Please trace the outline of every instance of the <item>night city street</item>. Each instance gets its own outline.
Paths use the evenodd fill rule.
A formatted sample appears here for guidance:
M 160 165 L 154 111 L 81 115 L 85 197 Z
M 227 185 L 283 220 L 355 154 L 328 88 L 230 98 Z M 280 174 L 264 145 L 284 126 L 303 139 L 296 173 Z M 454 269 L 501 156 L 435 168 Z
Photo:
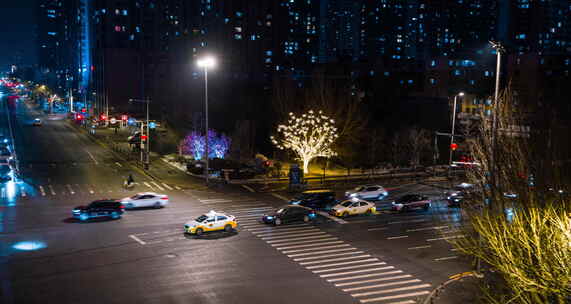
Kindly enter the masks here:
M 569 0 L 462 0 L 458 1 L 276 0 L 22 0 L 0 2 L 0 304 L 204 303 L 421 304 L 571 304 L 571 105 L 568 90 L 571 86 L 571 5 Z

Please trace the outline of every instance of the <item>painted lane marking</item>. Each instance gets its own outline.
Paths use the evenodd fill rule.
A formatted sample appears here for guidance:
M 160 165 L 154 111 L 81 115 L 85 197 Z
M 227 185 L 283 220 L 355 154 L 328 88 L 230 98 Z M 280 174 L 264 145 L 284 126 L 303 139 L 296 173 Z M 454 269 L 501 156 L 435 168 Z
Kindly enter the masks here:
M 156 190 L 147 182 L 143 182 L 145 185 L 146 186 L 152 189 L 152 190 Z
M 42 196 L 46 196 L 45 190 L 44 190 L 43 186 L 39 186 L 40 191 Z
M 169 190 L 173 190 L 173 188 L 172 188 L 168 185 L 164 183 L 161 183 L 163 186 Z
M 124 167 L 118 162 L 115 162 L 116 165 L 120 167 Z
M 309 224 L 301 224 L 289 225 L 290 224 L 281 226 L 274 227 L 270 226 L 266 226 L 266 228 L 253 229 L 252 231 L 267 230 L 282 230 L 289 229 L 294 227 L 309 226 Z
M 421 289 L 428 288 L 432 285 L 428 284 L 418 284 L 416 285 L 409 286 L 405 287 L 402 287 L 390 289 L 375 291 L 359 293 L 355 294 L 351 294 L 351 296 L 356 297 L 360 297 L 374 295 L 404 291 L 408 290 Z
M 254 189 L 246 185 L 241 185 L 242 187 L 251 192 L 254 193 L 256 192 Z
M 323 260 L 317 261 L 304 262 L 298 263 L 303 266 L 306 265 L 310 265 L 323 263 L 341 261 L 347 261 L 348 259 L 348 257 L 343 257 L 339 258 L 336 258 Z M 364 258 L 368 258 L 372 256 L 369 254 L 364 254 L 366 255 L 362 255 L 350 257 L 352 259 Z
M 334 284 L 336 287 L 340 287 L 368 283 L 378 282 L 394 280 L 399 279 L 407 278 L 411 278 L 413 276 L 411 275 L 407 274 L 405 275 L 401 275 L 397 276 L 387 277 L 373 279 L 358 281 L 342 283 L 338 283 Z
M 141 244 L 141 245 L 145 245 L 147 243 L 143 241 L 136 236 L 134 235 L 129 235 L 129 237 L 130 237 L 134 240 Z
M 98 162 L 92 154 L 86 149 L 84 149 L 88 154 L 90 157 L 95 163 L 96 165 L 100 164 Z
M 164 188 L 160 186 L 157 182 L 153 181 L 150 182 L 157 187 L 160 191 L 164 191 Z
M 379 276 L 389 275 L 403 273 L 403 271 L 401 270 L 396 270 L 392 271 L 384 272 L 377 273 L 360 275 L 347 277 L 331 279 L 326 280 L 329 282 L 335 282 L 351 280 L 357 279 L 374 277 Z
M 412 300 L 407 300 L 405 301 L 393 302 L 387 304 L 415 304 L 416 302 Z
M 379 288 L 383 287 L 401 285 L 413 283 L 418 283 L 422 281 L 418 279 L 413 279 L 411 280 L 400 281 L 394 282 L 384 283 L 373 285 L 357 287 L 352 288 L 342 289 L 342 291 L 346 292 L 350 292 L 359 290 L 363 290 Z
M 331 215 L 325 212 L 321 211 L 316 211 L 315 213 L 327 218 L 336 222 L 340 224 L 347 224 L 348 222 L 346 221 Z
M 413 223 L 424 222 L 428 220 L 426 219 L 420 219 L 418 220 L 413 220 L 399 221 L 391 222 L 387 223 L 390 225 L 391 224 L 396 224 L 409 223 Z
M 377 263 L 373 263 L 358 265 L 354 265 L 345 267 L 341 267 L 329 269 L 317 270 L 311 271 L 314 273 L 320 273 L 336 271 L 343 270 L 348 270 L 365 267 L 375 266 L 386 265 L 386 263 L 384 262 L 375 262 Z
M 459 257 L 457 256 L 448 256 L 450 257 L 435 258 L 434 261 L 442 261 L 447 260 L 456 259 Z
M 303 241 L 310 240 L 316 242 L 322 241 L 325 238 L 332 237 L 332 236 L 328 234 L 324 234 L 324 235 L 305 237 L 295 238 L 286 240 L 268 241 L 266 242 L 268 243 L 274 247 L 277 246 L 291 245 L 299 241 Z
M 286 239 L 292 240 L 290 239 L 295 239 L 295 237 L 300 236 L 304 237 L 305 236 L 312 236 L 322 234 L 320 235 L 326 234 L 328 233 L 320 231 L 316 231 L 314 232 L 306 232 L 292 233 L 288 235 L 274 236 L 276 237 L 271 236 L 265 237 L 260 238 L 263 240 L 277 240 L 282 239 L 282 241 Z
M 462 238 L 466 236 L 462 235 L 457 235 L 455 236 L 451 236 L 438 238 L 428 239 L 427 240 L 427 241 L 431 242 L 429 241 L 445 240 L 458 238 Z
M 93 189 L 93 185 L 88 185 L 88 190 L 90 194 L 94 194 L 95 192 Z
M 403 298 L 417 297 L 418 296 L 425 295 L 430 293 L 430 291 L 423 291 L 419 292 L 415 292 L 411 293 L 388 296 L 375 298 L 365 299 L 361 299 L 360 302 L 363 303 L 375 302 Z M 407 303 L 411 303 L 409 302 L 404 302 Z
M 372 228 L 366 229 L 369 231 L 373 231 L 384 230 L 388 229 L 388 227 L 375 227 L 377 228 Z
M 450 227 L 447 225 L 445 226 L 440 226 L 428 227 L 412 229 L 407 229 L 406 232 L 412 232 L 428 230 L 437 230 L 444 229 Z
M 292 253 L 303 252 L 319 250 L 330 249 L 348 247 L 352 245 L 347 244 L 343 244 L 341 245 L 333 245 L 316 248 L 299 249 L 291 250 L 286 250 L 281 252 L 285 254 Z
M 397 236 L 391 237 L 387 237 L 387 240 L 400 239 L 404 238 L 408 238 L 410 236 L 405 235 L 403 236 Z
M 297 242 L 288 242 L 280 244 L 271 244 L 272 247 L 287 245 L 293 245 L 309 243 L 320 242 L 338 240 L 338 238 L 336 237 L 329 237 L 325 236 L 324 238 L 320 239 L 313 240 L 309 240 Z
M 51 195 L 56 195 L 56 194 L 52 186 L 53 185 L 48 185 L 49 190 L 50 188 Z
M 295 230 L 285 231 L 268 232 L 260 233 L 254 233 L 256 236 L 261 237 L 273 236 L 288 235 L 293 235 L 297 233 L 297 234 L 305 232 L 310 232 L 321 231 L 317 228 L 313 227 L 306 227 L 304 228 L 300 228 Z
M 74 195 L 72 194 L 76 194 L 75 193 L 72 188 L 71 185 L 67 184 L 66 186 L 70 193 L 70 194 Z
M 318 252 L 300 253 L 298 254 L 286 255 L 291 258 L 294 257 L 306 256 L 323 254 L 324 253 L 332 253 L 344 251 L 356 251 L 357 249 L 353 247 L 349 248 L 345 248 L 332 250 L 326 250 Z
M 182 188 L 180 188 L 180 187 L 175 185 L 175 189 L 178 190 L 182 190 Z
M 429 248 L 432 246 L 430 245 L 425 245 L 423 246 L 409 247 L 408 250 L 413 250 L 424 249 Z
M 298 245 L 282 247 L 276 247 L 277 250 L 283 250 L 299 248 L 303 248 L 320 246 L 327 245 L 340 244 L 345 242 L 343 241 L 329 241 L 327 242 L 316 243 L 310 244 Z
M 371 262 L 375 262 L 380 261 L 376 258 L 370 258 L 368 259 L 358 260 L 354 261 L 350 261 L 340 262 L 322 265 L 308 266 L 305 268 L 310 269 L 315 269 L 331 267 L 347 265 L 363 263 Z M 348 268 L 355 267 L 361 267 L 359 266 L 352 266 Z M 338 268 L 334 270 L 338 270 L 341 268 Z M 370 265 L 374 265 L 372 264 L 367 264 Z M 383 265 L 385 264 L 387 263 L 383 263 Z
M 271 193 L 269 194 L 281 200 L 288 202 L 289 200 L 289 199 L 279 194 L 273 193 Z
M 351 274 L 355 274 L 362 273 L 377 271 L 382 270 L 394 269 L 394 266 L 385 266 L 387 267 L 382 267 L 374 268 L 359 270 L 344 272 L 338 273 L 326 274 L 320 275 L 320 277 L 325 278 L 339 276 Z
M 353 252 L 348 252 L 335 254 L 319 255 L 321 256 L 309 257 L 293 259 L 294 261 L 299 262 L 299 261 L 312 260 L 325 258 L 343 256 L 359 254 L 363 254 L 365 252 L 361 251 L 355 251 Z M 342 258 L 345 259 L 346 259 L 346 257 Z M 317 261 L 320 262 L 322 261 Z
M 272 233 L 277 232 L 287 232 L 298 231 L 302 231 L 310 229 L 314 229 L 314 227 L 312 226 L 307 225 L 305 226 L 300 227 L 282 228 L 276 228 L 274 227 L 270 228 L 270 227 L 256 231 L 251 232 L 256 235 L 260 235 Z

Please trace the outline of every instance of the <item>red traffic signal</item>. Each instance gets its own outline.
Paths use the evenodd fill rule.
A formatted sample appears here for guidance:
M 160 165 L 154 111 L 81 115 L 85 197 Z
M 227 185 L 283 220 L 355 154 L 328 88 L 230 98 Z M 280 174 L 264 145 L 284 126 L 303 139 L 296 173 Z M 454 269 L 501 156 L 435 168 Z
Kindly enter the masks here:
M 101 115 L 100 116 L 100 120 L 104 120 L 103 121 L 107 120 L 107 116 L 103 114 Z
M 83 119 L 83 115 L 79 114 L 76 115 L 76 120 L 82 120 Z
M 450 148 L 453 152 L 454 151 L 458 148 L 458 145 L 455 143 L 451 143 L 453 144 L 450 144 Z
M 86 113 L 86 108 L 82 108 L 81 111 L 82 113 Z
M 122 115 L 121 118 L 122 121 L 127 121 L 128 120 L 128 116 L 126 115 Z
M 142 141 L 146 141 L 148 137 L 147 135 L 142 135 L 141 138 Z

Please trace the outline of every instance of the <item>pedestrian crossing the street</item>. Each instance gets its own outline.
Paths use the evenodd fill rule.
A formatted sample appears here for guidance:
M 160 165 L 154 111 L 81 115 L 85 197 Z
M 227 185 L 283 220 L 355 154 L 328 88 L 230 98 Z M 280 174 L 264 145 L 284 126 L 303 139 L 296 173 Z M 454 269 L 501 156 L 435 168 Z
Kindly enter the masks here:
M 47 184 L 35 185 L 24 183 L 13 183 L 15 182 L 5 183 L 0 185 L 0 199 L 11 199 L 20 198 L 24 199 L 37 198 L 48 198 L 58 196 L 69 196 L 67 197 L 82 196 L 116 195 L 137 192 L 159 192 L 181 190 L 183 189 L 178 186 L 155 181 L 146 181 L 139 183 L 135 183 L 135 187 L 131 190 L 127 190 L 120 185 L 102 184 L 79 184 L 75 183 L 59 184 Z
M 355 247 L 343 240 L 309 223 L 299 223 L 274 227 L 260 222 L 261 216 L 275 208 L 251 199 L 244 198 L 240 200 L 223 198 L 198 199 L 203 204 L 209 206 L 215 206 L 237 217 L 241 229 L 248 231 L 313 274 L 352 296 L 360 303 L 415 303 L 430 293 L 431 285 L 366 252 Z

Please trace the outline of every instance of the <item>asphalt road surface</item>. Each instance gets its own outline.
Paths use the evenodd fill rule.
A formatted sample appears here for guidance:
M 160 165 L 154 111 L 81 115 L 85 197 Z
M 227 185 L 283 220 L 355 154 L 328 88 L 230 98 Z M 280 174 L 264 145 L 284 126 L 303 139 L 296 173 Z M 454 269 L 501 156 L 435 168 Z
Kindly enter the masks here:
M 21 101 L 9 109 L 3 98 L 0 110 L 0 129 L 9 129 L 8 118 L 14 131 L 21 180 L 0 185 L 3 194 L 0 206 L 0 303 L 8 303 L 352 303 L 418 303 L 436 286 L 453 274 L 469 270 L 471 266 L 454 252 L 447 240 L 461 237 L 458 226 L 462 213 L 435 200 L 430 210 L 397 214 L 389 213 L 354 217 L 342 220 L 321 216 L 313 223 L 299 223 L 275 227 L 259 223 L 260 216 L 283 204 L 287 196 L 255 193 L 231 186 L 207 191 L 198 191 L 145 177 L 111 153 L 71 127 L 67 121 L 37 113 Z M 170 203 L 166 208 L 127 211 L 119 220 L 92 220 L 82 224 L 70 218 L 72 208 L 100 198 L 122 198 L 136 191 L 152 191 L 169 195 Z M 231 233 L 208 233 L 200 237 L 183 235 L 183 224 L 210 210 L 216 210 L 238 216 L 239 229 Z M 412 184 L 399 187 L 391 192 L 392 196 L 414 192 L 435 192 L 430 186 Z M 135 191 L 122 190 L 122 181 L 128 173 L 133 173 L 137 184 Z M 31 126 L 31 119 L 41 117 L 45 123 L 38 127 Z

